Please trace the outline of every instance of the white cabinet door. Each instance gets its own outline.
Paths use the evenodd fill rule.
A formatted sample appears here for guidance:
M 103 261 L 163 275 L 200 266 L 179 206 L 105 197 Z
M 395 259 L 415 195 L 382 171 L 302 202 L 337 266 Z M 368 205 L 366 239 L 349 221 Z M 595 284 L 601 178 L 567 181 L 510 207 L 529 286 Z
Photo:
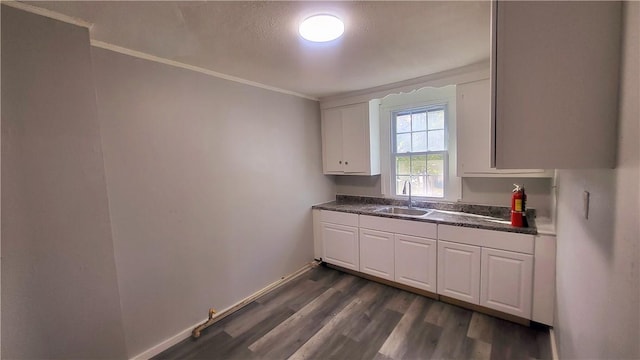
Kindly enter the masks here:
M 358 234 L 358 228 L 354 227 L 323 222 L 321 225 L 321 233 L 324 250 L 324 254 L 323 261 L 346 268 L 358 271 L 359 267 Z
M 533 278 L 533 256 L 519 253 L 483 248 L 482 253 L 481 288 L 480 305 L 525 318 L 531 318 L 531 313 Z
M 342 155 L 343 151 L 342 132 L 342 118 L 340 109 L 335 108 L 324 110 L 322 116 L 322 132 L 324 163 L 324 168 L 325 172 L 343 172 L 343 162 Z
M 492 79 L 495 85 L 493 90 L 495 143 L 495 164 L 497 168 L 511 169 L 516 168 L 613 168 L 616 164 L 616 120 L 618 116 L 618 101 L 621 7 L 621 2 L 525 1 L 492 1 L 496 13 L 493 19 Z
M 394 280 L 394 235 L 390 233 L 366 229 L 360 229 L 360 271 L 374 276 L 389 280 Z
M 478 304 L 480 295 L 480 266 L 481 248 L 476 246 L 466 245 L 442 241 L 438 241 L 438 275 L 437 286 L 439 294 L 471 303 Z
M 405 235 L 395 234 L 395 281 L 403 284 L 433 292 L 437 292 L 436 282 L 437 280 L 437 241 L 435 240 Z
M 553 177 L 553 172 L 539 169 L 527 169 L 499 170 L 491 167 L 491 112 L 490 108 L 491 100 L 490 83 L 487 79 L 468 83 L 460 84 L 456 86 L 457 97 L 456 101 L 457 113 L 457 150 L 458 176 L 463 177 Z
M 343 169 L 345 173 L 363 173 L 368 171 L 368 163 L 370 163 L 369 152 L 368 134 L 369 130 L 368 107 L 368 103 L 363 103 L 347 106 L 342 109 L 342 118 L 343 140 L 342 144 L 344 165 Z
M 380 102 L 372 100 L 368 102 L 342 106 L 322 110 L 322 122 L 323 170 L 325 174 L 375 175 L 380 174 L 379 125 L 378 107 Z

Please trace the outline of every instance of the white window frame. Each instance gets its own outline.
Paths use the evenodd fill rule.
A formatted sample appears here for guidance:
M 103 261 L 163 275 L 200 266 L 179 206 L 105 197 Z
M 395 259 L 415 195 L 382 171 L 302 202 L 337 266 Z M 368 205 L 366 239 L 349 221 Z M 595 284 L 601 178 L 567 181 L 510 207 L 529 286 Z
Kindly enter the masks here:
M 427 87 L 410 93 L 396 94 L 387 96 L 381 100 L 380 108 L 381 168 L 381 185 L 383 197 L 406 200 L 409 195 L 395 194 L 395 162 L 392 150 L 393 142 L 392 137 L 393 113 L 416 108 L 427 108 L 444 105 L 446 110 L 445 137 L 447 157 L 445 164 L 445 171 L 447 172 L 444 198 L 428 197 L 412 195 L 415 200 L 434 201 L 460 201 L 462 192 L 461 181 L 456 172 L 457 165 L 455 116 L 456 118 L 456 93 L 455 84 L 439 88 Z
M 395 186 L 396 173 L 397 167 L 395 158 L 402 155 L 410 157 L 416 155 L 418 156 L 423 155 L 442 154 L 443 156 L 443 197 L 434 197 L 420 196 L 413 194 L 411 195 L 420 198 L 439 200 L 444 200 L 448 190 L 449 164 L 448 155 L 448 105 L 445 101 L 444 103 L 434 104 L 426 107 L 422 106 L 402 109 L 391 112 L 391 145 L 390 149 L 391 163 L 391 178 Z M 407 112 L 428 112 L 437 109 L 443 109 L 445 119 L 443 128 L 444 132 L 444 150 L 437 150 L 431 151 L 427 150 L 419 152 L 412 152 L 398 153 L 396 141 L 396 128 L 397 114 Z M 392 195 L 399 196 L 395 192 L 396 186 L 390 188 Z M 428 121 L 426 131 L 428 135 Z

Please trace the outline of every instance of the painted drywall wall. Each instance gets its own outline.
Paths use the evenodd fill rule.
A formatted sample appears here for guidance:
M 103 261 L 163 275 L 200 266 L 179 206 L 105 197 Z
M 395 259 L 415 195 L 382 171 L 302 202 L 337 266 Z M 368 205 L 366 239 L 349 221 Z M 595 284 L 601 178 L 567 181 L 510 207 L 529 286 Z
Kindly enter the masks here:
M 537 209 L 538 216 L 551 217 L 552 195 L 552 178 L 462 178 L 462 202 L 502 206 L 510 206 L 511 192 L 514 183 L 522 184 L 526 186 L 528 198 L 528 207 Z M 335 176 L 337 194 L 376 197 L 382 197 L 380 176 Z
M 618 164 L 616 170 L 564 170 L 558 172 L 558 189 L 557 294 L 555 330 L 560 358 L 640 358 L 640 275 L 640 226 L 637 219 L 640 209 L 640 149 L 638 143 L 640 137 L 639 84 L 640 2 L 624 2 L 623 23 L 624 29 L 621 74 L 619 123 Z M 583 191 L 590 191 L 590 208 L 588 220 L 583 215 Z
M 536 208 L 538 216 L 545 217 L 551 217 L 552 195 L 552 187 L 553 179 L 549 178 L 462 178 L 462 202 L 502 206 L 508 207 L 511 203 L 511 191 L 513 188 L 513 184 L 520 184 L 525 186 L 527 197 L 527 208 Z
M 1 194 L 2 224 L 2 358 L 124 358 L 125 347 L 110 226 L 103 159 L 92 77 L 88 30 L 3 6 L 1 13 L 2 78 L 2 190 Z
M 317 102 L 236 83 L 94 47 L 92 51 L 116 260 L 128 354 L 133 356 L 205 318 L 209 308 L 223 309 L 308 263 L 313 257 L 311 204 L 332 200 L 335 194 L 335 186 L 331 178 L 322 174 L 319 106 Z
M 337 194 L 342 195 L 366 196 L 369 197 L 383 197 L 381 187 L 381 175 L 372 176 L 338 175 L 340 176 L 335 176 L 336 190 Z

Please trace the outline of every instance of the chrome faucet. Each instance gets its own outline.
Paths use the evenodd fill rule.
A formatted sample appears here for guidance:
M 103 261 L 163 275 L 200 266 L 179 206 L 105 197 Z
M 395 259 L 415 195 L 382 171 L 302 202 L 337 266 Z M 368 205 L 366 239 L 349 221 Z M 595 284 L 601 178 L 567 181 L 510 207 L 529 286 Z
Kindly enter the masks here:
M 412 201 L 411 188 L 411 184 L 410 180 L 406 180 L 403 187 L 402 194 L 405 195 L 407 194 L 407 184 L 408 186 L 408 208 L 412 208 Z

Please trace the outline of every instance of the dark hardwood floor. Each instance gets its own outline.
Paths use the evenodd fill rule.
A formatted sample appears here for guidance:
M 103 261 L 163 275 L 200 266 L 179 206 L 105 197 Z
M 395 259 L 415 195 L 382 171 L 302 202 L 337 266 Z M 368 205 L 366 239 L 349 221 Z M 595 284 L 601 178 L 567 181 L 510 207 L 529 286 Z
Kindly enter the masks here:
M 551 358 L 548 329 L 534 329 L 421 296 L 324 267 L 318 266 L 286 284 L 266 294 L 206 329 L 198 340 L 187 339 L 158 355 L 154 359 L 546 359 Z

